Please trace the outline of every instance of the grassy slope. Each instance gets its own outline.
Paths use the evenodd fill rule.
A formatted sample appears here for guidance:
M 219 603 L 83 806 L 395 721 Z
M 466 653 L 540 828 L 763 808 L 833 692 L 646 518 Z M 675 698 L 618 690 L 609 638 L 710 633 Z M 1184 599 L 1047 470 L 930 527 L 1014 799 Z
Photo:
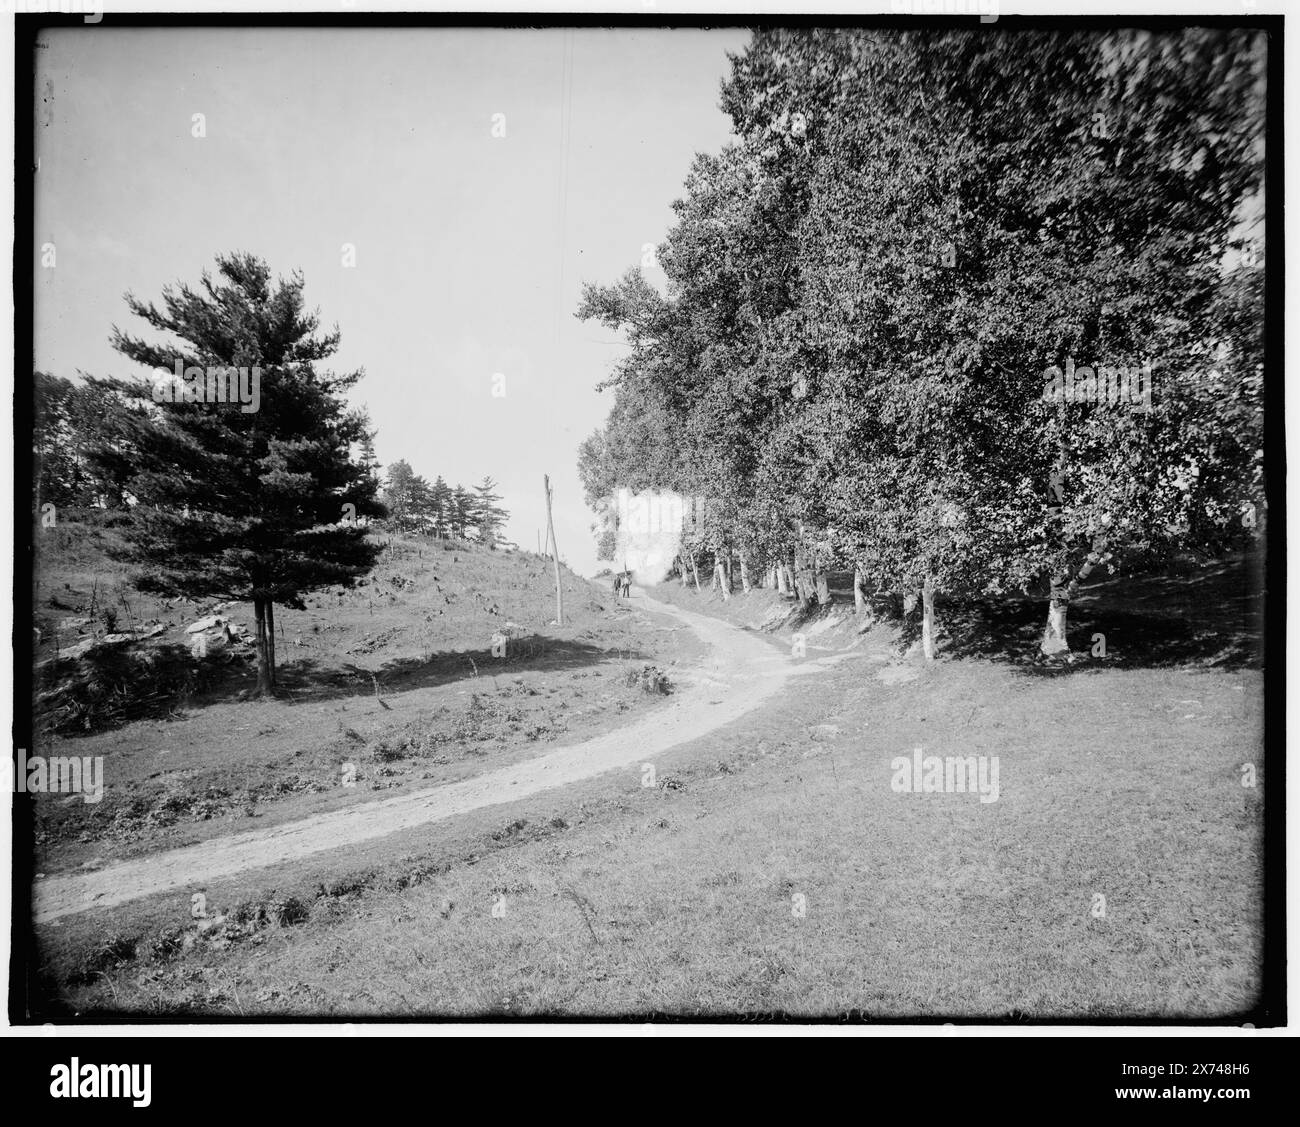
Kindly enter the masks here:
M 1205 660 L 1140 661 L 1145 639 L 1183 631 L 1206 593 L 1194 583 L 1154 585 L 1144 595 L 1146 628 L 1108 642 L 1126 658 L 1067 667 L 973 656 L 925 667 L 898 656 L 910 635 L 882 622 L 859 640 L 851 623 L 809 633 L 809 648 L 857 643 L 863 658 L 802 680 L 778 702 L 660 762 L 653 789 L 631 770 L 386 842 L 387 853 L 350 874 L 322 859 L 209 892 L 210 904 L 252 918 L 198 934 L 181 896 L 44 928 L 45 975 L 63 1001 L 50 1013 L 186 1015 L 695 1014 L 772 1011 L 809 1016 L 855 1011 L 873 1016 L 1216 1017 L 1226 1021 L 1253 1003 L 1260 974 L 1261 790 L 1241 787 L 1240 764 L 1260 761 L 1260 673 L 1203 638 Z M 966 795 L 901 795 L 890 790 L 891 759 L 921 744 L 929 755 L 999 755 L 1002 798 L 988 805 Z M 727 603 L 665 585 L 659 595 L 751 625 L 785 613 L 767 591 Z M 1087 615 L 1133 614 L 1116 588 L 1092 591 Z M 774 642 L 787 646 L 793 623 L 772 621 Z M 994 610 L 1029 623 L 1042 607 Z M 959 652 L 976 644 L 963 634 L 948 641 Z M 1106 916 L 1094 916 L 1096 894 L 1106 897 Z M 1249 637 L 1252 617 L 1242 610 L 1237 623 Z
M 688 631 L 638 629 L 609 594 L 565 571 L 566 626 L 554 627 L 554 581 L 549 561 L 529 553 L 506 553 L 427 540 L 394 541 L 365 587 L 327 590 L 309 598 L 306 611 L 277 610 L 281 697 L 274 701 L 238 699 L 255 682 L 251 650 L 208 660 L 206 691 L 168 701 L 156 714 L 77 737 L 51 736 L 39 740 L 33 754 L 105 757 L 106 794 L 99 804 L 64 795 L 37 795 L 37 870 L 48 874 L 172 847 L 456 779 L 533 754 L 553 743 L 593 735 L 654 705 L 653 699 L 623 683 L 628 670 L 653 662 L 667 668 L 699 650 Z M 166 604 L 133 591 L 87 530 L 63 529 L 61 543 L 47 546 L 38 573 L 37 608 L 43 623 L 42 655 L 51 656 L 59 619 L 84 619 L 92 604 L 117 606 L 119 629 L 132 620 L 170 623 L 168 631 L 144 645 L 162 656 L 184 645 L 185 626 L 210 612 L 211 603 Z M 504 658 L 491 653 L 492 636 L 511 622 L 515 628 Z M 234 621 L 252 623 L 251 607 L 231 606 Z M 343 787 L 344 763 L 356 765 L 356 786 Z M 196 664 L 186 654 L 173 663 L 189 670 Z

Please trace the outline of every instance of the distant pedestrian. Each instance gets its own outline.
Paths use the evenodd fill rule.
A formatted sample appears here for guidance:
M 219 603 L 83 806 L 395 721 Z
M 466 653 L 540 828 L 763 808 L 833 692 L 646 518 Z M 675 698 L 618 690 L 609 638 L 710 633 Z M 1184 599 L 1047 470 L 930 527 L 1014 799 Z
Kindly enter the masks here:
M 622 577 L 621 573 L 615 573 L 613 577 L 612 586 L 612 591 L 616 598 L 620 596 L 622 588 Z
M 621 576 L 621 593 L 623 597 L 630 597 L 631 579 L 630 572 L 624 572 Z

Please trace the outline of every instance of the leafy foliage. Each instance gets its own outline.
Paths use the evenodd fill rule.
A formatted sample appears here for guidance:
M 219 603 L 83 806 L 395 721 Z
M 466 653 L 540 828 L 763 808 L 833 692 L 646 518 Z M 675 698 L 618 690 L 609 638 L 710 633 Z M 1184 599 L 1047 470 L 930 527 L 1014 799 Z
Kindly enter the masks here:
M 687 536 L 687 550 L 739 551 L 759 560 L 849 566 L 891 590 L 995 591 L 1053 576 L 1059 587 L 1080 568 L 1124 558 L 1148 561 L 1188 547 L 1217 552 L 1259 535 L 1252 513 L 1262 510 L 1262 272 L 1240 254 L 1242 226 L 1258 212 L 1263 158 L 1263 43 L 1249 33 L 1192 28 L 1177 32 L 760 31 L 733 64 L 721 97 L 738 139 L 717 155 L 697 155 L 659 259 L 669 280 L 663 296 L 632 271 L 611 287 L 587 286 L 578 315 L 625 331 L 631 350 L 609 376 L 616 398 L 606 425 L 583 444 L 578 464 L 590 504 L 624 487 L 709 495 L 716 520 Z M 1079 370 L 1079 394 L 1064 402 L 1045 398 L 1045 373 Z M 1105 379 L 1132 372 L 1136 402 L 1107 402 Z M 1101 378 L 1102 396 L 1087 398 L 1086 374 Z

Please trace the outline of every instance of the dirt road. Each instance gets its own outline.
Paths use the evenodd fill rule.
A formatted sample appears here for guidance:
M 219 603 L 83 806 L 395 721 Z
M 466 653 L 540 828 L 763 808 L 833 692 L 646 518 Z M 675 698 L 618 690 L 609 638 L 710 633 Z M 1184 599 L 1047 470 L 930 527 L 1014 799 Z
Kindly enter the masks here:
M 668 704 L 641 720 L 607 734 L 465 780 L 388 799 L 365 803 L 261 831 L 248 831 L 79 874 L 62 875 L 35 883 L 35 918 L 41 922 L 184 887 L 195 887 L 239 871 L 272 865 L 377 838 L 484 807 L 509 802 L 622 767 L 642 763 L 722 727 L 768 701 L 791 676 L 813 672 L 849 654 L 796 661 L 758 637 L 719 620 L 695 614 L 648 597 L 638 590 L 636 602 L 645 608 L 675 618 L 693 629 L 710 648 L 705 660 L 691 669 L 674 673 L 680 685 Z

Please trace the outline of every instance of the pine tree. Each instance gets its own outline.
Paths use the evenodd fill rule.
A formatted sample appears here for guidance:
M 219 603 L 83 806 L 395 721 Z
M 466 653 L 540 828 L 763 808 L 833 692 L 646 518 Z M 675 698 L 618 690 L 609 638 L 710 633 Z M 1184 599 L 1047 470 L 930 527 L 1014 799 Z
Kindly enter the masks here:
M 420 496 L 420 484 L 424 480 L 416 475 L 408 462 L 403 459 L 392 464 L 388 469 L 383 488 L 383 501 L 388 511 L 390 519 L 397 528 L 403 531 L 412 531 L 418 524 L 418 504 Z
M 424 476 L 416 475 L 411 482 L 410 506 L 411 526 L 414 530 L 422 534 L 428 534 L 433 524 L 432 489 Z
M 458 483 L 452 491 L 450 521 L 452 535 L 459 539 L 467 539 L 467 529 L 475 522 L 475 507 L 473 495 Z
M 497 483 L 487 475 L 480 484 L 473 488 L 477 496 L 475 500 L 475 521 L 478 531 L 479 539 L 490 546 L 495 545 L 499 537 L 500 530 L 510 514 L 495 503 L 502 499 L 494 492 Z
M 434 534 L 441 538 L 449 535 L 452 495 L 452 490 L 440 474 L 431 487 L 430 508 Z
M 163 290 L 163 310 L 127 295 L 128 308 L 152 328 L 181 342 L 179 348 L 130 336 L 114 326 L 111 344 L 123 355 L 153 370 L 152 379 L 113 378 L 101 382 L 146 410 L 111 418 L 92 459 L 111 463 L 127 440 L 135 451 L 129 490 L 136 500 L 118 557 L 138 568 L 137 587 L 160 594 L 253 601 L 257 624 L 258 690 L 268 695 L 275 687 L 274 604 L 303 609 L 303 592 L 333 584 L 348 586 L 372 568 L 380 550 L 355 518 L 383 515 L 374 475 L 351 453 L 367 434 L 366 415 L 348 408 L 342 396 L 363 374 L 320 372 L 314 366 L 338 350 L 338 329 L 317 337 L 318 317 L 304 311 L 302 274 L 272 283 L 268 266 L 253 255 L 237 253 L 217 257 L 217 279 L 205 271 L 198 290 L 183 283 Z M 247 378 L 237 383 L 226 369 L 241 369 Z

